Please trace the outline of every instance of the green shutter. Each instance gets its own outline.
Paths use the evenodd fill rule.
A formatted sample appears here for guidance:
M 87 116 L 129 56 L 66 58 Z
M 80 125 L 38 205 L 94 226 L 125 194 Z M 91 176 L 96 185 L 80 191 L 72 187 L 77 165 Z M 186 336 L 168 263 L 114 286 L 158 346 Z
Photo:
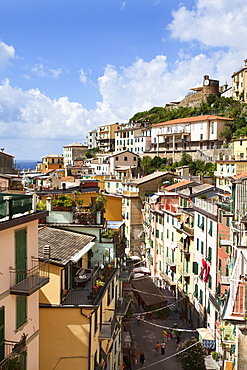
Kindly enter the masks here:
M 5 334 L 4 323 L 5 319 L 4 318 L 4 306 L 2 307 L 0 307 L 0 363 L 4 358 L 4 346 Z
M 26 278 L 26 271 L 27 267 L 26 262 L 27 258 L 26 243 L 26 229 L 22 229 L 15 232 L 15 266 L 17 270 L 22 270 L 16 273 L 16 283 L 18 283 Z
M 27 297 L 25 296 L 16 296 L 16 328 L 18 328 L 26 322 L 27 316 Z
M 195 288 L 194 293 L 193 292 L 194 297 L 198 298 L 198 286 L 199 285 L 195 284 Z
M 196 275 L 198 275 L 198 263 L 197 262 L 193 262 L 193 273 Z

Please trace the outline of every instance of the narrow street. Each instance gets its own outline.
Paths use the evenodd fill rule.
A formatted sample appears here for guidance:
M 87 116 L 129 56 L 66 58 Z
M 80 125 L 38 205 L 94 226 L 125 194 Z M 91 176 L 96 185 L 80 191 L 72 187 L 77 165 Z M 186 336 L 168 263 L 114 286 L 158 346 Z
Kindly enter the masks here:
M 179 329 L 183 328 L 188 330 L 192 330 L 189 326 L 179 319 L 178 315 L 171 310 L 169 318 L 163 319 L 155 318 L 155 325 L 151 324 L 150 320 L 146 319 L 143 324 L 141 321 L 140 326 L 135 318 L 133 321 L 133 332 L 134 338 L 133 342 L 136 349 L 137 359 L 137 364 L 132 364 L 132 369 L 135 370 L 141 369 L 162 370 L 183 370 L 175 354 L 177 350 L 177 345 L 175 339 L 168 340 L 164 356 L 160 354 L 157 356 L 155 353 L 155 346 L 157 342 L 161 343 L 163 340 L 163 326 L 172 328 L 176 322 Z M 197 332 L 182 332 L 181 340 L 191 336 L 197 336 Z M 140 363 L 140 352 L 143 351 L 145 355 L 145 362 L 142 367 Z M 135 312 L 143 312 L 136 304 Z

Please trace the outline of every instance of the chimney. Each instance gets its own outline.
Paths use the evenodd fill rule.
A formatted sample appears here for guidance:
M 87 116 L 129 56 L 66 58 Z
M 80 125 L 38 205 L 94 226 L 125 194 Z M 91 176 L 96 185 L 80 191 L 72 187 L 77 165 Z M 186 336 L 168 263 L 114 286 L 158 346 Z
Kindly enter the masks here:
M 46 209 L 50 212 L 52 209 L 51 200 L 53 199 L 51 197 L 47 197 L 46 200 Z
M 43 248 L 43 254 L 46 259 L 50 259 L 50 245 L 45 245 Z

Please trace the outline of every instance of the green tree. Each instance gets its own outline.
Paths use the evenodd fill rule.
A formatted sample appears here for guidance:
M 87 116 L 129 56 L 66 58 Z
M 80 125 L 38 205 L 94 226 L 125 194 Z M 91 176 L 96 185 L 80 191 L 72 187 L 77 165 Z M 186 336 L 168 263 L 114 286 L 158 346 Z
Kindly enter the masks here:
M 179 354 L 180 361 L 183 369 L 186 370 L 206 370 L 206 368 L 204 360 L 206 354 L 206 350 L 202 345 L 195 337 L 191 337 L 184 340 L 178 347 L 178 351 L 184 351 Z M 189 348 L 186 350 L 184 349 Z

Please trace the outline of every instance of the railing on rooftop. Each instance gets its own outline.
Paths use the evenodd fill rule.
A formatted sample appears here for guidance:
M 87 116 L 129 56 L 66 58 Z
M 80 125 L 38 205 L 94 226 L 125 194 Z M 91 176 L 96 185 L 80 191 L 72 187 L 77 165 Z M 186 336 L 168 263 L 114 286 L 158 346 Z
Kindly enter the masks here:
M 32 195 L 19 195 L 15 194 L 1 193 L 0 196 L 0 221 L 3 221 L 10 220 L 13 218 L 24 215 L 24 214 L 33 212 L 33 199 Z
M 39 264 L 38 260 L 33 258 L 33 262 L 37 261 L 35 266 L 28 270 L 22 269 L 18 269 L 10 267 L 10 293 L 14 295 L 21 295 L 28 296 L 32 294 L 49 282 L 49 260 L 46 261 Z

